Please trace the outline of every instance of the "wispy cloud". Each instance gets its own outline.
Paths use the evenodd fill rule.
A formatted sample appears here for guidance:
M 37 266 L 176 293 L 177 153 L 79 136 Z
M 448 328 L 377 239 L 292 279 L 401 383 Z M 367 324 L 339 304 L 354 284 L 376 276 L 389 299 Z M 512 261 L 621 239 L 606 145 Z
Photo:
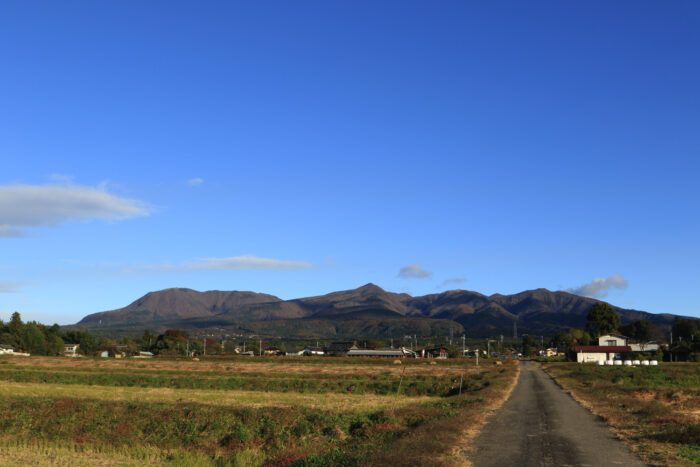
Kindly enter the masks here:
M 447 287 L 451 285 L 461 284 L 467 282 L 467 279 L 463 278 L 450 278 L 443 281 L 438 288 L 443 288 Z
M 302 269 L 311 268 L 313 264 L 302 261 L 292 261 L 267 258 L 263 258 L 252 256 L 239 256 L 235 257 L 222 257 L 198 258 L 191 261 L 174 264 L 168 263 L 145 265 L 139 267 L 139 269 L 164 270 L 250 270 L 273 269 Z
M 201 258 L 189 263 L 185 263 L 185 266 L 190 269 L 300 269 L 313 267 L 309 262 L 280 260 L 267 258 L 261 258 L 253 256 L 240 256 L 236 257 L 214 258 Z
M 75 185 L 0 185 L 0 237 L 16 237 L 23 236 L 26 229 L 44 226 L 52 226 L 71 221 L 92 219 L 121 220 L 148 215 L 152 209 L 145 203 L 138 200 L 123 198 L 109 193 L 104 189 Z
M 0 293 L 14 293 L 19 291 L 23 284 L 14 282 L 0 282 Z
M 600 298 L 605 297 L 611 288 L 624 289 L 628 287 L 628 282 L 621 274 L 615 274 L 607 278 L 594 278 L 591 282 L 583 284 L 578 287 L 565 289 L 567 290 L 565 291 L 578 295 Z
M 187 183 L 189 186 L 196 187 L 200 186 L 204 181 L 202 178 L 196 177 L 198 178 L 193 178 L 188 180 Z
M 399 278 L 407 279 L 412 278 L 416 278 L 420 279 L 432 277 L 432 272 L 423 269 L 420 264 L 411 264 L 413 265 L 408 265 L 401 268 L 398 275 Z

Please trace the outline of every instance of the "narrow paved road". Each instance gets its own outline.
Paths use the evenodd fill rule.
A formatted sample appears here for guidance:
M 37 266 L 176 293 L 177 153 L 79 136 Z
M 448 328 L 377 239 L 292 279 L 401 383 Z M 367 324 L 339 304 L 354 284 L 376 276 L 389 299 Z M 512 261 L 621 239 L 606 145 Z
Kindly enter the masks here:
M 604 423 L 577 403 L 570 395 L 566 393 L 542 370 L 527 362 L 521 362 L 519 381 L 505 404 L 493 415 L 475 441 L 476 450 L 470 459 L 475 467 L 506 466 L 645 466 L 643 462 L 639 459 L 620 441 L 616 438 Z

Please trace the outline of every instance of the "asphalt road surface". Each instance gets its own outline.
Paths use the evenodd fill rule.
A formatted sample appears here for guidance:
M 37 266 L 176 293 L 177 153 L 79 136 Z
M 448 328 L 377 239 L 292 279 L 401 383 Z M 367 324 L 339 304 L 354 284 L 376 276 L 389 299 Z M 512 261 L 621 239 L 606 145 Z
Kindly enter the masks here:
M 642 466 L 646 465 L 615 437 L 604 423 L 577 403 L 570 395 L 565 392 L 542 370 L 527 362 L 521 362 L 521 372 L 517 384 L 508 400 L 489 420 L 475 441 L 476 450 L 470 458 L 474 467 L 539 466 Z

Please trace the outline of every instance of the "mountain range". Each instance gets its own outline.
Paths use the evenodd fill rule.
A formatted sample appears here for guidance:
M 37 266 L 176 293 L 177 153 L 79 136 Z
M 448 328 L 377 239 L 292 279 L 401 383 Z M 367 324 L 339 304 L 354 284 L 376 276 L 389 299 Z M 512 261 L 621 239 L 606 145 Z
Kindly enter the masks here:
M 584 328 L 589 309 L 598 300 L 565 292 L 542 289 L 531 290 L 511 295 L 496 294 L 488 296 L 473 291 L 455 290 L 422 296 L 391 293 L 371 283 L 358 288 L 319 296 L 287 300 L 263 293 L 236 291 L 198 291 L 182 288 L 173 288 L 149 293 L 122 309 L 89 314 L 74 326 L 94 330 L 121 332 L 146 328 L 158 331 L 169 329 L 214 329 L 272 337 L 301 338 L 381 337 L 411 335 L 432 336 L 466 333 L 468 337 L 511 336 L 516 325 L 518 334 L 526 333 L 549 336 L 569 328 Z M 670 328 L 675 316 L 614 307 L 624 323 L 644 319 L 651 321 L 660 331 Z

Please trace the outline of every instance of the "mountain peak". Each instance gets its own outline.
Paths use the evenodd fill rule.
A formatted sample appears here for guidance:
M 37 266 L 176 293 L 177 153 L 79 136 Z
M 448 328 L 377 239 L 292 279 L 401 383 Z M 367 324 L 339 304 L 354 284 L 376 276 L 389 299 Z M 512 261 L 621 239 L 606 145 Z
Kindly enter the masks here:
M 356 289 L 356 290 L 364 292 L 368 292 L 379 293 L 386 292 L 382 288 L 372 283 L 368 283 Z

